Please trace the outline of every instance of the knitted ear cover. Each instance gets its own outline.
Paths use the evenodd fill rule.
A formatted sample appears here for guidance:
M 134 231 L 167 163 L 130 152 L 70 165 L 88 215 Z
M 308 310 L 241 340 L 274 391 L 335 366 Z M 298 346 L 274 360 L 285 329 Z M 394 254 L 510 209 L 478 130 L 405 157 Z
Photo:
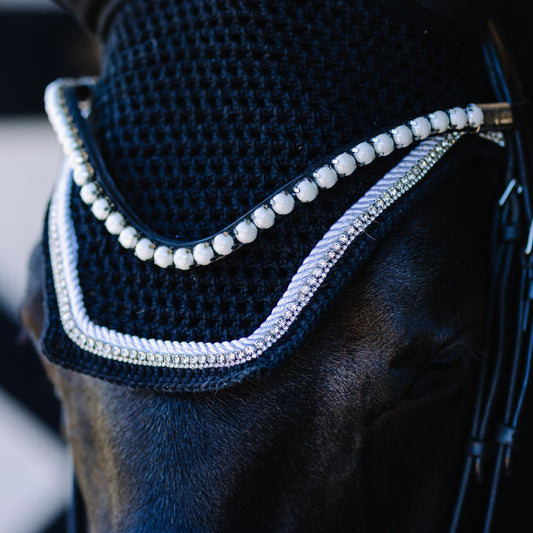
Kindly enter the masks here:
M 91 97 L 90 130 L 111 178 L 127 209 L 152 232 L 169 240 L 193 241 L 214 235 L 262 202 L 290 180 L 375 134 L 435 110 L 492 100 L 477 42 L 445 42 L 408 25 L 369 2 L 265 2 L 132 0 L 119 9 L 108 30 L 104 68 Z M 404 148 L 361 167 L 320 193 L 312 203 L 296 201 L 291 213 L 277 218 L 273 228 L 259 232 L 253 242 L 210 264 L 182 270 L 172 265 L 165 269 L 123 247 L 80 196 L 68 167 L 58 184 L 45 229 L 47 319 L 42 341 L 45 356 L 60 365 L 117 383 L 153 390 L 203 390 L 234 384 L 261 370 L 277 367 L 299 344 L 383 236 L 444 180 L 447 173 L 469 157 L 496 157 L 497 147 L 469 135 L 464 138 L 440 137 Z M 360 200 L 370 190 L 373 203 L 385 189 L 372 189 L 386 175 L 388 188 L 442 143 L 444 148 L 433 168 L 405 186 L 405 191 L 374 217 Z M 315 286 L 299 279 L 314 274 L 301 266 L 310 263 L 309 255 L 317 262 Z M 357 230 L 362 212 L 369 216 L 364 232 Z M 305 297 L 304 285 L 311 287 L 312 297 Z

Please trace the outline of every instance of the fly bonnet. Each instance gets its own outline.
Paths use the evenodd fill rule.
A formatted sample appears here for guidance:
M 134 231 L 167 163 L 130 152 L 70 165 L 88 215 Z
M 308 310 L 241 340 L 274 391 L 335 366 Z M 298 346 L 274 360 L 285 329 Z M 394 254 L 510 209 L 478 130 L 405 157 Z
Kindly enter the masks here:
M 495 101 L 477 35 L 444 36 L 410 23 L 373 2 L 247 2 L 246 9 L 227 2 L 131 1 L 123 4 L 107 25 L 105 41 L 106 57 L 100 79 L 57 80 L 46 91 L 46 108 L 67 158 L 50 204 L 44 238 L 46 265 L 46 322 L 42 340 L 44 355 L 59 365 L 119 384 L 150 390 L 183 391 L 217 389 L 277 367 L 299 346 L 349 280 L 355 276 L 380 240 L 414 210 L 464 161 L 489 158 L 499 165 L 502 160 L 503 136 L 486 132 L 509 122 L 509 107 L 471 104 Z

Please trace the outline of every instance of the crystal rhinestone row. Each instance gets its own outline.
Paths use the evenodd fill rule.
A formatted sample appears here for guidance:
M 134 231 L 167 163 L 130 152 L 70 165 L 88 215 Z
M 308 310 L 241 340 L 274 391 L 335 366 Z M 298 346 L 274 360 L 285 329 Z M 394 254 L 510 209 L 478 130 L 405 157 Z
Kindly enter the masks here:
M 133 349 L 112 341 L 108 330 L 107 337 L 94 333 L 98 327 L 85 317 L 82 321 L 84 332 L 80 329 L 72 305 L 63 261 L 68 261 L 69 252 L 62 249 L 61 238 L 59 230 L 60 221 L 57 189 L 51 205 L 49 223 L 49 241 L 54 282 L 62 325 L 69 338 L 82 349 L 102 357 L 132 364 L 175 368 L 196 369 L 234 366 L 257 358 L 284 335 L 310 301 L 331 270 L 355 239 L 368 228 L 371 223 L 423 178 L 464 133 L 455 132 L 446 135 L 423 157 L 389 186 L 360 215 L 349 221 L 339 230 L 339 234 L 318 258 L 297 288 L 294 294 L 281 309 L 277 319 L 273 321 L 267 332 L 244 348 L 230 351 L 211 345 L 211 349 L 218 353 L 207 353 L 199 348 L 197 343 L 188 343 L 194 353 L 184 353 L 171 341 L 144 339 L 145 345 L 153 346 L 153 350 Z M 500 138 L 493 138 L 494 142 L 501 142 Z M 241 345 L 246 343 L 247 339 L 241 339 Z M 113 332 L 114 336 L 127 336 Z M 232 344 L 224 341 L 225 347 Z
M 335 156 L 327 163 L 317 168 L 307 176 L 290 181 L 284 189 L 272 195 L 251 211 L 218 233 L 200 241 L 179 243 L 172 247 L 146 235 L 132 223 L 112 198 L 106 195 L 96 179 L 95 171 L 67 105 L 64 92 L 67 87 L 90 86 L 95 82 L 91 80 L 66 80 L 56 81 L 49 85 L 45 94 L 45 107 L 51 123 L 64 150 L 82 201 L 89 206 L 95 218 L 103 222 L 108 232 L 117 238 L 124 248 L 132 251 L 140 260 L 149 261 L 162 268 L 175 267 L 181 270 L 187 270 L 195 266 L 207 265 L 228 255 L 241 246 L 252 242 L 256 239 L 259 232 L 271 228 L 279 217 L 287 215 L 293 211 L 296 205 L 310 203 L 316 199 L 321 189 L 328 189 L 334 186 L 340 178 L 352 175 L 358 167 L 369 165 L 378 157 L 388 156 L 396 150 L 407 147 L 418 141 L 447 132 L 476 129 L 483 125 L 483 110 L 473 103 L 465 108 L 456 107 L 445 111 L 439 111 L 417 118 L 355 145 L 349 150 Z

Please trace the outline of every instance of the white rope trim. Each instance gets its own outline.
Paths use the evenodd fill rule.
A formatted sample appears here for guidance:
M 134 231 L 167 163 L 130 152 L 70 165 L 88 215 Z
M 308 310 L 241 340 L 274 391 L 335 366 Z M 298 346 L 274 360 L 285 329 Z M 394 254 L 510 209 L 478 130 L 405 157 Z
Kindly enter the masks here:
M 257 358 L 285 334 L 326 278 L 330 270 L 343 255 L 349 246 L 369 225 L 427 174 L 436 163 L 464 133 L 458 132 L 428 139 L 415 148 L 395 167 L 381 179 L 335 222 L 313 249 L 294 275 L 285 292 L 266 320 L 249 337 L 219 342 L 184 342 L 143 338 L 119 332 L 94 323 L 87 315 L 77 270 L 78 246 L 69 206 L 72 189 L 72 174 L 66 163 L 52 198 L 49 219 L 49 242 L 54 283 L 62 325 L 69 338 L 82 349 L 103 357 L 133 364 L 177 368 L 204 368 L 233 366 Z

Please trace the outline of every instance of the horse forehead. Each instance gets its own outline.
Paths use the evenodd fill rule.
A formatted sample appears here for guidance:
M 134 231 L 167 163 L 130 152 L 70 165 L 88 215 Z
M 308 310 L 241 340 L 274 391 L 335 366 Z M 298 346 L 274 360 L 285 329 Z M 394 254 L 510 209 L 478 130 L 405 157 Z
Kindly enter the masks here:
M 331 308 L 316 333 L 301 351 L 325 356 L 318 359 L 327 363 L 329 375 L 353 380 L 358 372 L 365 374 L 365 364 L 376 372 L 379 366 L 374 363 L 386 361 L 382 354 L 389 353 L 389 358 L 427 326 L 427 322 L 421 319 L 423 313 L 426 319 L 445 309 L 451 309 L 457 302 L 457 292 L 453 288 L 453 283 L 448 283 L 439 298 L 428 296 L 413 298 L 416 294 L 432 285 L 443 287 L 442 276 L 446 275 L 448 282 L 455 282 L 458 287 L 472 282 L 457 265 L 458 258 L 468 264 L 474 254 L 471 242 L 480 236 L 474 231 L 464 231 L 475 222 L 480 226 L 480 206 L 474 211 L 468 209 L 468 199 L 476 190 L 476 183 L 483 172 L 480 168 L 463 189 L 464 201 L 458 202 L 452 186 L 439 191 L 418 211 L 417 216 L 406 220 L 381 242 L 360 273 L 346 288 L 345 292 Z M 87 390 L 97 393 L 100 403 L 121 404 L 124 397 L 129 395 L 123 387 L 105 384 L 91 378 L 85 379 L 73 372 L 65 372 L 62 381 L 72 383 L 87 385 Z M 26 305 L 30 317 L 35 317 L 40 322 L 40 305 L 34 304 L 42 298 L 43 258 L 39 247 L 32 258 L 31 273 Z M 300 380 L 303 372 L 311 373 L 312 364 L 299 370 Z M 450 271 L 456 275 L 450 280 Z M 483 278 L 474 276 L 474 282 Z M 447 232 L 440 233 L 444 226 Z M 456 179 L 464 177 L 459 173 Z M 353 357 L 355 349 L 358 357 Z M 140 399 L 145 397 L 134 395 Z
M 386 391 L 390 380 L 388 372 L 390 361 L 416 338 L 427 335 L 427 320 L 446 309 L 455 313 L 457 306 L 456 291 L 448 287 L 441 295 L 445 298 L 413 298 L 421 289 L 441 284 L 443 274 L 449 279 L 450 263 L 454 263 L 455 277 L 460 286 L 465 275 L 457 265 L 457 258 L 462 257 L 466 263 L 472 259 L 462 249 L 472 250 L 468 242 L 476 237 L 465 233 L 462 240 L 443 239 L 435 246 L 436 234 L 443 222 L 442 213 L 450 209 L 451 196 L 446 194 L 437 195 L 415 218 L 407 221 L 383 241 L 360 274 L 347 287 L 345 292 L 330 308 L 317 329 L 295 354 L 287 366 L 273 377 L 255 381 L 250 384 L 218 392 L 211 401 L 189 402 L 196 414 L 229 401 L 250 407 L 255 403 L 272 401 L 286 394 L 296 393 L 294 400 L 308 401 L 313 394 L 321 397 L 323 403 L 342 405 L 361 387 L 371 395 L 367 382 L 372 382 L 376 390 Z M 125 423 L 124 412 L 136 414 L 128 421 L 133 424 L 151 412 L 155 417 L 157 409 L 168 420 L 176 416 L 176 411 L 168 407 L 177 402 L 175 395 L 135 391 L 81 374 L 60 369 L 61 381 L 68 383 L 69 400 L 85 409 L 99 405 L 112 417 Z M 455 203 L 450 217 L 445 218 L 448 231 L 452 232 L 462 226 L 464 216 Z M 458 333 L 455 327 L 450 334 Z M 156 397 L 157 403 L 149 404 Z M 438 337 L 442 332 L 434 331 Z M 421 254 L 426 256 L 420 261 Z

